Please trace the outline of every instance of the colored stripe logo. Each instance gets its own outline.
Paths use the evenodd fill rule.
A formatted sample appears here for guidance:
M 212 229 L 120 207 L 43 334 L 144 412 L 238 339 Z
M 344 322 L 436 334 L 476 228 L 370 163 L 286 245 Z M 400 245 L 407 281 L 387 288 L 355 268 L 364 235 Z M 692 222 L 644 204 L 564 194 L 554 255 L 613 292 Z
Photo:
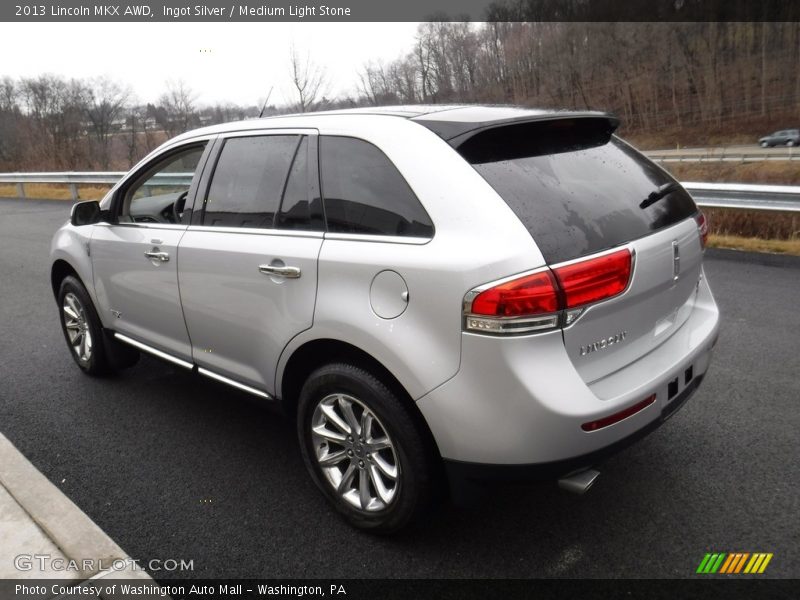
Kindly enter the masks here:
M 697 568 L 696 573 L 701 574 L 763 574 L 773 556 L 773 553 L 707 553 L 702 560 Z

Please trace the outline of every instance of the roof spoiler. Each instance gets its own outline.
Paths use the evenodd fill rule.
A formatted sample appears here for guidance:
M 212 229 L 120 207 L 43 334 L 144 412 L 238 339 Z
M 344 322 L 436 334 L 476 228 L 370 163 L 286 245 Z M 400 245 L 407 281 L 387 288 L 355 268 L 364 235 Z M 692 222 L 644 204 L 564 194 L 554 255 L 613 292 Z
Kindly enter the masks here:
M 478 164 L 585 150 L 606 145 L 620 122 L 616 119 L 605 116 L 572 115 L 568 117 L 541 119 L 523 119 L 501 124 L 495 123 L 489 126 L 466 132 L 447 141 L 471 164 Z
M 597 112 L 577 112 L 566 111 L 528 116 L 519 116 L 511 118 L 481 122 L 449 121 L 430 119 L 413 119 L 433 131 L 455 148 L 459 148 L 468 140 L 481 133 L 500 128 L 522 125 L 530 125 L 561 122 L 571 122 L 578 126 L 593 130 L 604 130 L 609 138 L 619 126 L 620 120 L 612 114 Z

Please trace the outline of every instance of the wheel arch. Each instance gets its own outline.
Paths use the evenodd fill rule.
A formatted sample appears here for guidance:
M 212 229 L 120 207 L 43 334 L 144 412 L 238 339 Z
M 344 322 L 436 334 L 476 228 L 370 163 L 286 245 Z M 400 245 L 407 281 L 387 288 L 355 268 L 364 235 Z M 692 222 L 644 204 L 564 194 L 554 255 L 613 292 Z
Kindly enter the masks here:
M 440 459 L 441 455 L 433 435 L 424 417 L 409 393 L 398 379 L 381 362 L 365 351 L 352 344 L 334 339 L 323 338 L 307 341 L 292 352 L 283 370 L 278 391 L 285 411 L 288 415 L 295 415 L 299 394 L 304 382 L 314 370 L 326 364 L 337 362 L 347 363 L 363 368 L 382 381 L 400 400 L 423 432 L 432 452 Z
M 61 258 L 59 258 L 53 262 L 50 273 L 51 285 L 54 296 L 57 298 L 62 281 L 68 276 L 73 276 L 79 280 L 88 291 L 88 288 L 76 269 L 67 261 Z

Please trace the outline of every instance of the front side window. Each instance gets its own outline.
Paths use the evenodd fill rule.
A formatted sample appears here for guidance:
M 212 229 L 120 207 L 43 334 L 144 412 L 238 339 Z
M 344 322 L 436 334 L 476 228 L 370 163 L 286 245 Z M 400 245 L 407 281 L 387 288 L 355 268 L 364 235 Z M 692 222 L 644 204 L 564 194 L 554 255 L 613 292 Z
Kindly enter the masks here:
M 187 196 L 194 176 L 205 148 L 205 143 L 180 150 L 159 161 L 136 179 L 132 185 L 123 193 L 119 217 L 119 223 L 169 223 L 176 224 L 181 222 Z
M 332 232 L 394 236 L 429 237 L 433 236 L 433 225 L 428 215 L 400 173 L 382 151 L 372 144 L 355 138 L 331 136 L 321 136 L 320 141 L 320 162 L 321 184 L 328 230 Z
M 253 228 L 275 228 L 275 216 L 279 209 L 292 164 L 302 139 L 300 135 L 273 135 L 233 138 L 227 140 L 220 154 L 207 194 L 204 211 L 203 224 L 209 226 Z

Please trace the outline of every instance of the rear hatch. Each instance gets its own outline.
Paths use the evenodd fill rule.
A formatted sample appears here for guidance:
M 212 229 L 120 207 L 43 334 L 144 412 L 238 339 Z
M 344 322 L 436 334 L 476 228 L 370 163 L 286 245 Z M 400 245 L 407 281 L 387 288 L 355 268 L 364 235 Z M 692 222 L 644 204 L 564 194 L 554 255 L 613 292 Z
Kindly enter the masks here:
M 579 374 L 588 384 L 618 370 L 659 346 L 686 321 L 691 311 L 701 271 L 702 247 L 696 220 L 697 208 L 689 194 L 667 173 L 613 134 L 616 120 L 595 116 L 509 124 L 478 131 L 455 147 L 502 197 L 532 235 L 549 266 L 558 274 L 558 266 L 580 261 L 612 249 L 628 248 L 634 256 L 628 288 L 618 296 L 585 306 L 562 323 L 565 347 Z

